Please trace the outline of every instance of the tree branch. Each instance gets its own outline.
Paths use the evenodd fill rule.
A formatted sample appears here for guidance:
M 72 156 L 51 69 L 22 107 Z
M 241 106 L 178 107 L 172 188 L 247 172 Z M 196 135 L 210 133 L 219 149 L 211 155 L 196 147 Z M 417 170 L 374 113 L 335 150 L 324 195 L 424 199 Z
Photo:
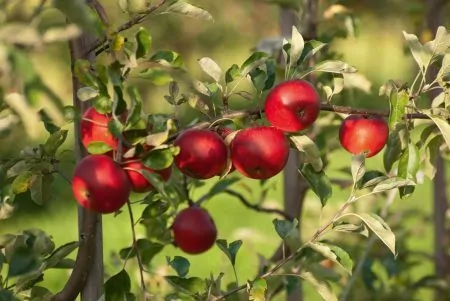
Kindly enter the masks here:
M 222 191 L 240 200 L 241 203 L 248 208 L 255 211 L 259 212 L 275 214 L 279 215 L 285 219 L 288 220 L 292 220 L 293 218 L 287 213 L 282 210 L 269 208 L 265 208 L 255 204 L 250 203 L 244 196 L 237 192 L 232 190 L 227 189 L 227 190 Z
M 140 14 L 140 15 L 133 18 L 128 21 L 117 28 L 113 33 L 113 35 L 117 34 L 131 28 L 132 27 L 145 21 L 145 20 L 149 15 L 162 6 L 168 1 L 166 0 L 161 0 L 160 2 L 154 5 L 152 5 L 145 11 L 141 13 Z M 93 43 L 91 47 L 89 48 L 88 53 L 92 53 L 108 41 L 108 40 L 107 36 L 103 38 L 98 40 L 94 42 Z M 102 52 L 108 48 L 104 47 L 95 52 L 96 55 L 98 55 Z
M 132 237 L 133 245 L 132 249 L 134 249 L 136 253 L 137 263 L 138 261 L 139 270 L 141 285 L 141 290 L 144 291 L 146 287 L 144 277 L 144 269 L 142 261 L 142 259 L 139 248 L 138 248 L 136 235 L 135 226 L 135 222 L 131 205 L 130 201 L 128 199 L 127 203 L 127 207 L 128 209 L 131 226 L 132 232 Z

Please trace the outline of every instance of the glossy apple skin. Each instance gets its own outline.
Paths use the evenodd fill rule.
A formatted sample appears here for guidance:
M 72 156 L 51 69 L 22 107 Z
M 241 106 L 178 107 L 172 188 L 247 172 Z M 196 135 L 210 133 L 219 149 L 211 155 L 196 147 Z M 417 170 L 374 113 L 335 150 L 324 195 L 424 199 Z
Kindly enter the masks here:
M 308 82 L 304 80 L 289 80 L 276 85 L 268 94 L 265 101 L 265 112 L 267 120 L 269 121 L 271 125 L 285 132 L 298 132 L 310 126 L 317 118 L 320 111 L 320 98 L 318 93 L 314 87 Z
M 175 243 L 183 252 L 190 254 L 200 254 L 210 249 L 215 243 L 217 236 L 217 229 L 213 220 L 207 211 L 197 206 L 192 206 L 179 212 L 175 218 L 172 227 L 172 231 Z
M 132 187 L 132 191 L 139 193 L 143 193 L 148 192 L 154 189 L 153 185 L 149 182 L 147 180 L 144 176 L 135 170 L 140 170 L 144 169 L 151 173 L 156 173 L 160 175 L 164 181 L 168 181 L 171 175 L 172 171 L 172 166 L 165 169 L 159 170 L 154 170 L 144 165 L 140 160 L 135 159 L 127 162 L 124 162 L 122 166 L 123 166 L 128 176 Z M 125 169 L 126 168 L 136 169 L 134 170 Z
M 268 179 L 278 174 L 285 166 L 287 162 L 289 154 L 289 142 L 283 132 L 275 127 L 267 126 L 259 126 L 245 129 L 240 131 L 231 142 L 230 147 L 230 154 L 233 165 L 240 173 L 249 178 L 256 179 Z
M 72 181 L 72 191 L 77 202 L 82 206 L 88 209 L 96 212 L 105 214 L 114 212 L 120 209 L 127 201 L 131 192 L 131 184 L 126 173 L 119 164 L 115 162 L 112 158 L 106 155 L 90 155 L 83 158 L 78 164 L 75 169 Z
M 367 158 L 372 157 L 379 153 L 384 147 L 387 141 L 389 134 L 389 129 L 386 121 L 381 117 L 377 115 L 349 115 L 342 123 L 339 130 L 339 136 L 340 142 L 344 149 L 353 154 L 358 154 L 368 150 L 369 152 L 366 156 Z
M 220 174 L 224 171 L 227 163 L 228 149 L 223 139 L 215 132 L 204 129 L 189 129 L 181 133 L 174 142 L 175 145 L 180 147 L 180 152 L 174 159 L 175 164 L 181 172 L 193 178 L 200 179 L 208 179 Z

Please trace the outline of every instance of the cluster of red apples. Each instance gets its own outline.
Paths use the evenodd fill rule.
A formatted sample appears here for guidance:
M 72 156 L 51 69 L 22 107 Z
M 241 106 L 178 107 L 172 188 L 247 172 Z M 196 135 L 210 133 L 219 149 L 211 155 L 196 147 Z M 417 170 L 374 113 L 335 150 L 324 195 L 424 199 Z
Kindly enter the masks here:
M 268 179 L 280 173 L 287 163 L 290 145 L 287 135 L 304 130 L 315 122 L 320 112 L 320 98 L 314 87 L 306 80 L 290 80 L 279 84 L 270 91 L 265 100 L 265 113 L 270 126 L 253 126 L 237 131 L 224 127 L 218 130 L 190 128 L 180 133 L 173 144 L 181 149 L 174 159 L 174 164 L 180 172 L 192 178 L 203 180 L 237 171 L 247 178 L 256 179 Z M 139 157 L 124 160 L 120 163 L 114 162 L 112 152 L 100 155 L 88 155 L 80 161 L 75 170 L 72 185 L 75 198 L 82 206 L 96 212 L 105 214 L 117 211 L 127 202 L 132 191 L 140 193 L 147 192 L 153 189 L 152 185 L 138 170 L 159 174 L 164 181 L 168 181 L 172 172 L 172 166 L 162 170 L 153 170 L 145 166 Z M 217 235 L 217 230 L 214 222 L 206 210 L 194 205 L 179 212 L 171 226 L 175 244 L 186 253 L 199 254 L 209 249 L 214 245 Z M 387 140 L 389 133 L 387 123 L 380 116 L 351 115 L 342 122 L 339 133 L 341 145 L 349 152 L 355 154 L 366 152 L 366 157 L 372 157 L 381 151 Z M 119 141 L 109 132 L 107 125 L 112 116 L 98 113 L 92 106 L 84 114 L 81 124 L 81 141 L 86 148 L 90 143 L 100 141 L 108 145 L 116 152 Z

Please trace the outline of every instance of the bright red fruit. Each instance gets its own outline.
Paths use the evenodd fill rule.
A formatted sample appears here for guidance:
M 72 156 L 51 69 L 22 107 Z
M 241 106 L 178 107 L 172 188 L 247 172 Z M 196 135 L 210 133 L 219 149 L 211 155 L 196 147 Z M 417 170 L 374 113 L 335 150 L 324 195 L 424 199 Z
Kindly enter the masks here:
M 227 163 L 228 150 L 222 138 L 215 132 L 204 129 L 190 129 L 181 133 L 174 142 L 174 145 L 180 147 L 180 151 L 174 160 L 176 165 L 181 172 L 193 178 L 200 179 L 208 179 L 220 174 L 224 171 Z
M 267 120 L 275 127 L 285 132 L 296 132 L 304 129 L 311 125 L 317 119 L 320 109 L 320 100 L 319 95 L 314 87 L 308 82 L 304 80 L 290 80 L 276 85 L 268 94 L 265 101 L 265 111 Z
M 118 145 L 118 140 L 109 132 L 108 127 L 108 123 L 112 117 L 110 114 L 102 114 L 97 111 L 94 107 L 90 107 L 90 108 L 86 110 L 80 123 L 81 131 L 81 139 L 83 144 L 86 149 L 91 142 L 99 141 L 103 142 L 109 146 L 113 149 L 116 149 Z
M 183 251 L 189 254 L 197 254 L 202 253 L 210 249 L 215 243 L 217 236 L 217 229 L 213 220 L 207 211 L 197 206 L 193 206 L 180 211 L 175 218 L 172 228 L 175 244 Z
M 159 170 L 154 170 L 146 166 L 139 160 L 134 159 L 123 163 L 123 166 L 128 176 L 132 186 L 132 190 L 135 192 L 140 193 L 148 192 L 154 188 L 150 182 L 148 182 L 146 178 L 140 173 L 135 170 L 145 170 L 151 173 L 156 173 L 160 175 L 164 181 L 168 181 L 171 175 L 172 170 L 172 166 L 165 169 Z M 127 169 L 125 168 L 130 168 L 134 170 Z
M 241 173 L 247 177 L 255 179 L 267 179 L 273 177 L 283 169 L 287 162 L 289 154 L 289 143 L 283 132 L 275 127 L 265 126 L 258 126 L 245 129 L 240 131 L 231 142 L 230 147 L 230 153 L 233 166 Z
M 340 143 L 347 151 L 353 154 L 358 154 L 368 150 L 370 152 L 365 156 L 368 158 L 374 156 L 382 150 L 387 141 L 389 134 L 389 129 L 385 120 L 381 117 L 377 115 L 349 115 L 343 122 L 340 127 L 339 134 Z
M 83 158 L 76 167 L 72 181 L 72 189 L 75 198 L 80 205 L 86 208 L 99 213 L 111 213 L 120 209 L 127 201 L 131 192 L 131 185 L 125 172 L 118 163 L 117 163 L 110 157 L 106 155 L 90 155 Z

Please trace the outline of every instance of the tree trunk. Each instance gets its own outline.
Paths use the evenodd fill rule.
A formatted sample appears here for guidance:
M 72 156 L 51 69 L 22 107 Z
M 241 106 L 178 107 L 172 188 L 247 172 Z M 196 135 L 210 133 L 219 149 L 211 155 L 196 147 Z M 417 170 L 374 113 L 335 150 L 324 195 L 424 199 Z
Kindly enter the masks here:
M 299 175 L 298 168 L 300 163 L 299 158 L 299 153 L 295 150 L 291 150 L 287 164 L 284 170 L 284 207 L 286 212 L 299 220 L 299 226 L 301 230 L 301 219 L 303 206 L 307 192 L 309 187 L 305 180 Z M 306 39 L 310 39 L 316 36 L 316 23 L 315 21 L 317 13 L 317 0 L 307 0 L 303 7 L 304 11 L 299 13 L 291 9 L 283 8 L 280 9 L 280 27 L 281 35 L 287 39 L 291 39 L 292 29 L 295 25 Z M 300 281 L 298 287 L 286 297 L 286 301 L 299 301 L 303 300 L 303 289 Z M 272 258 L 282 258 L 282 248 L 279 248 Z M 302 20 L 298 20 L 300 15 L 303 16 Z
M 434 228 L 434 258 L 435 272 L 437 277 L 449 277 L 450 275 L 448 259 L 446 252 L 448 241 L 446 238 L 447 231 L 445 225 L 446 213 L 448 209 L 448 198 L 446 190 L 446 184 L 445 163 L 442 157 L 439 154 L 436 163 L 437 170 L 433 184 L 433 206 L 434 210 L 433 214 Z M 443 6 L 446 1 L 436 0 L 426 0 L 426 6 L 427 10 L 426 17 L 426 26 L 435 34 L 439 26 L 443 24 L 444 18 L 444 11 Z M 436 67 L 432 67 L 428 75 L 430 79 L 434 79 L 438 71 Z M 432 90 L 430 93 L 430 101 L 442 91 L 436 90 Z M 438 292 L 434 295 L 436 300 L 443 300 L 447 298 Z

